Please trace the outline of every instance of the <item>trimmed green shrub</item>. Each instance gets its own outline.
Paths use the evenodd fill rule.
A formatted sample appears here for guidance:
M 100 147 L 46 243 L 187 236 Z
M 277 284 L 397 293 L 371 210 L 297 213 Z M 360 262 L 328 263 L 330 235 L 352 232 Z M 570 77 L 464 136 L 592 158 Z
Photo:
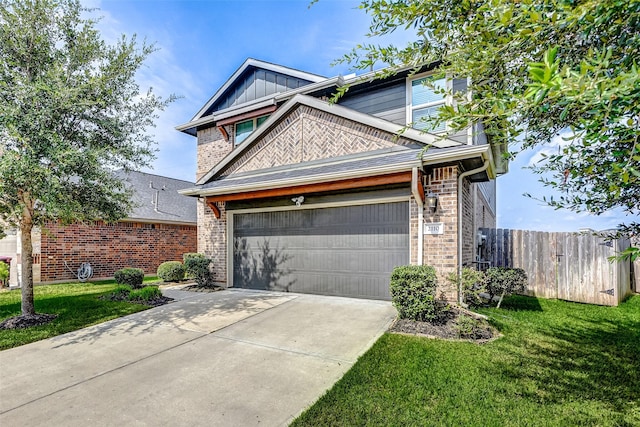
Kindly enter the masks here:
M 447 279 L 457 292 L 459 284 L 459 279 L 461 279 L 462 301 L 470 306 L 476 306 L 481 305 L 483 301 L 480 294 L 486 291 L 485 286 L 485 276 L 483 272 L 470 268 L 466 267 L 461 270 L 461 277 L 459 278 L 456 271 L 450 273 L 447 277 Z
M 486 283 L 486 291 L 489 295 L 491 302 L 495 296 L 500 295 L 500 298 L 496 307 L 499 308 L 504 297 L 516 293 L 522 293 L 526 288 L 528 281 L 526 273 L 523 269 L 518 268 L 492 267 L 485 271 Z
M 203 254 L 199 253 L 183 253 L 183 262 L 186 263 L 187 259 L 192 258 L 205 258 L 207 257 Z
M 157 276 L 165 282 L 175 282 L 179 281 L 183 279 L 185 275 L 185 267 L 181 262 L 177 261 L 167 261 L 160 264 L 157 270 Z
M 158 286 L 146 286 L 146 287 L 139 289 L 132 290 L 128 296 L 128 300 L 134 302 L 138 301 L 145 302 L 154 300 L 163 296 Z
M 211 259 L 197 253 L 198 256 L 190 256 L 185 258 L 185 268 L 189 276 L 194 279 L 199 286 L 208 287 L 213 287 L 214 284 L 212 275 L 210 269 Z
M 132 268 L 128 267 L 117 271 L 114 274 L 115 282 L 122 285 L 128 285 L 134 288 L 141 288 L 144 278 L 144 270 L 137 268 Z
M 391 282 L 390 289 L 393 303 L 397 310 L 401 319 L 410 319 L 420 321 L 431 321 L 437 319 L 439 312 L 439 307 L 436 300 L 437 276 L 434 267 L 428 266 L 407 265 L 394 268 L 391 277 Z
M 187 261 L 190 259 L 194 259 L 193 258 L 199 259 L 203 259 L 207 257 L 203 254 L 199 253 L 184 253 L 183 256 L 183 264 L 185 265 L 185 269 L 186 277 L 190 278 L 194 278 L 194 272 L 189 270 L 189 266 L 193 265 Z

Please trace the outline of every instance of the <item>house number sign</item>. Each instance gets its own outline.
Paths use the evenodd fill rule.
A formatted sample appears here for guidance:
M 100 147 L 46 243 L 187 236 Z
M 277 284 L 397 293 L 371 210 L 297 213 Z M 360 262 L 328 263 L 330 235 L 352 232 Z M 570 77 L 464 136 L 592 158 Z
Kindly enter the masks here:
M 424 234 L 429 235 L 442 235 L 444 232 L 444 223 L 440 222 L 436 223 L 425 223 L 424 226 Z

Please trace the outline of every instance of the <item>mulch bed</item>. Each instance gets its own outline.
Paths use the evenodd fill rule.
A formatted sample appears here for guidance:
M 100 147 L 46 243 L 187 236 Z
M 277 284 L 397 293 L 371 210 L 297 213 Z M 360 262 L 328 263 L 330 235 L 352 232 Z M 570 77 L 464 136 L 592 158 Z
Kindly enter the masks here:
M 451 340 L 458 340 L 471 341 L 479 343 L 484 343 L 496 338 L 500 334 L 484 319 L 475 313 L 455 307 L 451 307 L 432 322 L 424 322 L 407 319 L 396 319 L 389 329 L 390 332 L 404 334 Z M 465 316 L 467 328 L 462 328 L 459 324 L 461 315 Z
M 21 315 L 13 317 L 6 319 L 0 323 L 0 330 L 21 329 L 36 326 L 44 325 L 54 320 L 58 316 L 54 314 L 35 314 L 33 315 Z

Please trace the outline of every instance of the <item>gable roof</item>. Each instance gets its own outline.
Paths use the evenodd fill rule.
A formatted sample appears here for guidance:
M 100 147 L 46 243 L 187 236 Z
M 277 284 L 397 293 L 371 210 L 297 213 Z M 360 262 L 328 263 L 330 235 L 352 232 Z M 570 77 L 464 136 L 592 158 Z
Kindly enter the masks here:
M 183 196 L 177 191 L 192 187 L 192 182 L 141 172 L 134 171 L 126 172 L 120 170 L 115 173 L 133 192 L 134 209 L 124 221 L 158 222 L 162 223 L 195 224 L 197 220 L 197 203 L 196 199 Z
M 252 146 L 296 108 L 302 105 L 352 121 L 415 141 L 419 145 L 424 146 L 428 145 L 438 148 L 443 148 L 462 145 L 461 143 L 450 139 L 444 139 L 439 136 L 410 128 L 402 129 L 401 125 L 345 107 L 327 102 L 307 95 L 297 94 L 276 111 L 254 132 L 211 170 L 197 181 L 197 185 L 205 184 L 214 178 L 229 165 Z
M 252 67 L 270 71 L 305 80 L 316 83 L 326 80 L 326 77 L 279 65 L 251 58 L 248 58 L 215 93 L 209 100 L 196 114 L 190 121 L 195 121 L 202 118 L 210 107 L 224 95 L 236 82 L 243 74 L 247 70 Z

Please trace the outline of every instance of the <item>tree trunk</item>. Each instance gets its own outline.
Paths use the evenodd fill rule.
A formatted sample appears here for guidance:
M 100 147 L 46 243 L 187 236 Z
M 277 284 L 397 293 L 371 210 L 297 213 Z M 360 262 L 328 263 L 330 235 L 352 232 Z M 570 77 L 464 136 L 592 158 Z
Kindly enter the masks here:
M 30 215 L 24 215 L 20 226 L 21 240 L 21 262 L 22 266 L 21 277 L 21 307 L 22 315 L 31 315 L 35 314 L 33 284 L 33 256 L 32 235 L 33 223 Z

